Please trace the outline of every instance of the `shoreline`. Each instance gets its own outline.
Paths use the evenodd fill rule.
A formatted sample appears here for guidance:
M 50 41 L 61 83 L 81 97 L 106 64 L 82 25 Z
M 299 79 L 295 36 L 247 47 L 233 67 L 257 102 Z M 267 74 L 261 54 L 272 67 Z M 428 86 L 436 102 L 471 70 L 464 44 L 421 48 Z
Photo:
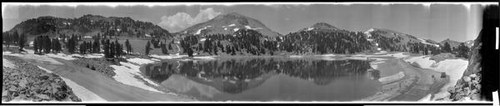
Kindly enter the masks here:
M 361 100 L 368 101 L 417 101 L 429 95 L 433 95 L 441 89 L 441 87 L 449 81 L 449 75 L 445 78 L 433 78 L 432 76 L 438 77 L 440 74 L 439 72 L 432 70 L 417 68 L 413 67 L 408 63 L 401 59 L 396 59 L 397 63 L 403 68 L 402 72 L 404 73 L 404 77 L 400 78 L 397 80 L 392 80 L 382 85 L 381 90 L 374 95 L 367 97 Z M 395 75 L 390 75 L 388 76 L 382 78 L 391 77 Z

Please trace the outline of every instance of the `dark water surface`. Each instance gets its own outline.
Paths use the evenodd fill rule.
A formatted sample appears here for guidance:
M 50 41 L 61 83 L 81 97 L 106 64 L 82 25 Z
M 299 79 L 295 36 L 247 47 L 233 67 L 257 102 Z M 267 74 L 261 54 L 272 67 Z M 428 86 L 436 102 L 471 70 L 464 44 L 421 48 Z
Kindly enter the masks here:
M 141 72 L 147 77 L 161 85 L 163 87 L 175 92 L 196 97 L 201 100 L 213 100 L 217 101 L 224 100 L 253 101 L 346 101 L 358 100 L 376 93 L 381 85 L 379 82 L 373 79 L 373 74 L 366 71 L 370 66 L 369 62 L 360 60 L 340 60 L 330 61 L 318 59 L 302 59 L 280 58 L 221 58 L 213 60 L 164 60 L 159 63 L 145 65 L 141 68 Z

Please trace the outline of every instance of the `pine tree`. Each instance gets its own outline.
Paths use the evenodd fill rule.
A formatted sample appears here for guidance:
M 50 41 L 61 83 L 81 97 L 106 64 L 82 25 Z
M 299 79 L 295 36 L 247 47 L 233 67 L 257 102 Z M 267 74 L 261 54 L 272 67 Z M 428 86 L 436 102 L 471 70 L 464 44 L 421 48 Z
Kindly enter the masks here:
M 452 52 L 450 45 L 448 42 L 445 42 L 443 49 L 443 52 L 450 53 Z
M 127 39 L 125 43 L 126 48 L 127 50 L 126 49 L 127 53 L 127 54 L 131 54 L 132 50 L 131 49 L 131 45 L 128 39 Z
M 109 39 L 107 39 L 103 42 L 103 46 L 105 58 L 111 58 L 109 48 Z
M 145 55 L 149 55 L 150 49 L 150 42 L 148 41 L 145 47 Z
M 18 39 L 19 52 L 20 51 L 25 51 L 23 50 L 25 46 L 26 41 L 27 43 L 27 39 L 25 35 L 25 34 L 22 33 L 22 35 L 21 33 Z

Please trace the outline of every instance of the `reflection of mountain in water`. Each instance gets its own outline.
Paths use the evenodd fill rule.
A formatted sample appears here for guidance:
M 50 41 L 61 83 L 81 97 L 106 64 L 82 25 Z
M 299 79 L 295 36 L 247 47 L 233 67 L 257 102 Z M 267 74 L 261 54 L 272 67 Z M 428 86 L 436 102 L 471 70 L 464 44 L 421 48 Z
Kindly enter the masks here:
M 181 75 L 193 81 L 203 84 L 211 86 L 221 91 L 234 94 L 242 92 L 248 89 L 254 88 L 260 85 L 273 75 L 282 74 L 311 81 L 318 85 L 327 85 L 337 77 L 357 75 L 361 75 L 366 73 L 366 71 L 370 66 L 367 61 L 355 60 L 326 61 L 324 60 L 306 60 L 296 59 L 290 60 L 267 58 L 269 59 L 259 58 L 253 58 L 251 59 L 233 59 L 209 61 L 196 61 L 198 62 L 188 61 L 179 62 L 172 60 L 164 61 L 160 64 L 150 64 L 145 66 L 143 72 L 145 75 L 154 81 L 160 83 L 168 79 L 173 74 Z

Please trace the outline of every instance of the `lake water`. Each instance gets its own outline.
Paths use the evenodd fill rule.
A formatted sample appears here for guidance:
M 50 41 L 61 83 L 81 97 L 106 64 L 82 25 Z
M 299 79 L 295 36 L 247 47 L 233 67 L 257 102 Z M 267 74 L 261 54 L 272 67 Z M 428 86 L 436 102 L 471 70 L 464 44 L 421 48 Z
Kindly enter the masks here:
M 375 94 L 381 86 L 372 73 L 367 71 L 370 66 L 369 62 L 361 60 L 326 60 L 307 58 L 220 58 L 213 60 L 184 60 L 180 59 L 164 60 L 158 63 L 145 65 L 141 68 L 141 72 L 147 77 L 159 84 L 161 88 L 165 88 L 171 91 L 182 94 L 193 96 L 200 100 L 217 101 L 235 100 L 240 101 L 346 101 L 359 100 Z

